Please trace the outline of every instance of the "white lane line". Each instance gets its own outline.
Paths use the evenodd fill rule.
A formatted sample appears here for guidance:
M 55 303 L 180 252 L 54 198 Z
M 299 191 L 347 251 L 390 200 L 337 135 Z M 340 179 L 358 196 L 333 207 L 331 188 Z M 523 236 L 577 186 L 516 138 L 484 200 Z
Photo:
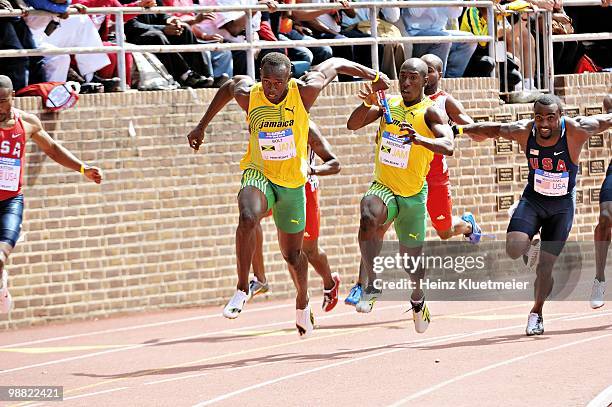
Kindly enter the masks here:
M 514 304 L 503 306 L 493 308 L 474 310 L 456 314 L 441 315 L 440 318 L 446 318 L 453 317 L 456 315 L 468 315 L 505 309 L 522 306 L 525 304 Z M 188 375 L 147 382 L 143 385 L 150 385 L 198 377 L 203 376 L 210 373 L 200 373 L 196 374 Z M 280 363 L 284 361 L 275 361 L 271 362 L 268 362 L 246 366 L 241 366 L 228 369 L 225 371 L 232 371 L 256 367 L 260 367 L 271 364 Z M 450 334 L 438 337 L 438 338 L 447 337 L 454 337 L 462 334 Z M 395 307 L 394 305 L 389 307 L 385 307 L 377 308 L 377 310 L 382 310 Z
M 572 321 L 588 319 L 597 318 L 605 316 L 610 316 L 612 315 L 612 311 L 608 311 L 604 312 L 593 312 L 593 313 L 589 315 L 576 317 L 570 318 L 568 320 Z
M 0 345 L 0 349 L 25 346 L 30 345 L 57 341 L 84 337 L 98 335 L 114 333 L 149 328 L 194 321 L 208 319 L 222 316 L 220 312 L 216 312 L 215 314 L 211 314 L 193 317 L 165 321 L 153 323 L 110 329 L 70 335 L 61 336 L 10 344 Z M 294 304 L 282 304 L 284 305 L 279 305 L 249 310 L 249 313 L 253 313 L 290 307 Z
M 394 348 L 389 350 L 346 360 L 298 372 L 285 376 L 281 376 L 271 380 L 263 382 L 235 391 L 223 394 L 217 397 L 194 405 L 193 407 L 201 407 L 210 405 L 219 402 L 246 392 L 287 380 L 334 367 L 341 366 L 345 364 L 351 363 L 404 350 L 408 348 Z M 455 334 L 436 338 L 436 340 L 431 341 L 431 338 L 406 342 L 395 345 L 416 344 L 420 345 L 429 344 L 456 338 L 462 336 L 462 334 Z M 361 352 L 374 349 L 380 349 L 379 345 L 355 349 L 354 352 Z M 395 344 L 387 344 L 386 346 L 394 345 Z
M 477 336 L 482 334 L 491 333 L 524 327 L 524 324 L 497 328 L 487 329 L 464 334 L 458 334 L 435 338 L 424 339 L 419 341 L 425 343 L 413 343 L 416 341 L 410 341 L 394 345 L 399 345 L 410 344 L 410 346 L 403 348 L 397 348 L 373 354 L 346 360 L 307 370 L 280 377 L 231 392 L 223 394 L 215 398 L 195 404 L 193 407 L 201 407 L 213 404 L 233 397 L 243 393 L 297 377 L 327 369 L 336 367 L 374 357 L 382 356 L 420 346 L 432 345 L 454 339 L 462 339 L 468 337 Z M 568 317 L 562 317 L 550 319 L 547 322 L 562 321 Z M 373 347 L 367 347 L 360 349 L 355 349 L 356 353 Z M 389 346 L 394 344 L 386 344 Z M 481 311 L 487 311 L 486 309 Z
M 4 370 L 0 370 L 0 375 L 8 373 L 68 362 L 106 355 L 114 353 L 143 348 L 175 342 L 185 341 L 202 338 L 224 333 L 239 332 L 243 330 L 248 330 L 290 324 L 291 326 L 296 322 L 293 320 L 287 320 L 285 321 L 247 326 L 239 328 L 224 329 L 199 335 L 193 335 L 180 338 L 169 339 L 154 343 L 146 343 L 113 349 L 65 358 L 52 360 L 31 365 L 22 366 Z M 516 307 L 525 306 L 521 303 L 487 309 L 470 311 L 458 314 L 457 315 L 491 311 Z M 354 311 L 339 313 L 317 317 L 318 320 L 335 318 L 350 315 L 355 315 Z M 380 311 L 389 309 L 406 307 L 405 303 L 376 308 Z
M 500 310 L 524 306 L 527 305 L 522 303 L 516 303 L 514 304 L 501 306 L 497 307 L 473 310 L 455 314 L 449 314 L 452 315 L 467 315 Z M 170 381 L 190 378 L 186 376 L 180 376 L 180 377 L 164 379 L 160 381 L 150 382 L 144 384 L 149 384 L 159 383 L 163 381 Z M 329 319 L 338 316 L 343 316 L 352 313 L 350 312 L 347 313 L 327 315 L 317 318 L 320 319 Z M 395 305 L 377 308 L 379 311 L 388 309 L 392 309 L 400 307 L 405 307 L 405 305 L 401 304 L 399 305 Z M 459 336 L 464 334 L 452 334 L 448 335 L 442 336 L 436 338 L 449 338 Z M 259 367 L 266 364 L 275 363 L 280 363 L 280 361 L 275 362 L 268 362 L 263 364 L 253 365 L 253 367 Z M 227 370 L 235 370 L 248 368 L 246 366 L 242 366 L 229 369 Z M 450 315 L 442 315 L 438 318 L 445 319 Z M 245 328 L 236 329 L 237 331 L 249 329 L 249 327 L 243 327 Z M 417 342 L 423 341 L 424 339 L 417 340 Z M 224 355 L 228 357 L 232 355 Z
M 81 395 L 73 396 L 66 398 L 64 398 L 64 402 L 65 401 L 81 398 L 93 396 L 102 394 L 114 392 L 127 389 L 130 387 L 120 387 L 118 388 L 114 388 L 96 392 L 83 394 Z
M 590 401 L 587 407 L 609 407 L 612 403 L 612 385 L 611 385 L 600 393 L 594 399 Z
M 612 333 L 579 340 L 567 343 L 550 348 L 530 353 L 502 361 L 474 370 L 439 383 L 435 385 L 422 390 L 398 401 L 388 406 L 389 407 L 397 407 L 404 405 L 408 402 L 424 396 L 450 384 L 457 382 L 466 378 L 480 374 L 494 369 L 500 367 L 505 366 L 539 355 L 567 348 L 573 346 L 605 338 L 612 336 Z
M 52 365 L 95 357 L 110 354 L 166 344 L 175 342 L 179 342 L 202 338 L 225 333 L 239 332 L 242 330 L 250 330 L 255 329 L 289 324 L 292 325 L 296 322 L 293 320 L 286 320 L 280 322 L 261 324 L 236 328 L 226 329 L 202 334 L 164 340 L 156 343 L 146 343 L 134 345 L 81 355 L 28 365 L 13 368 L 0 371 L 0 375 L 40 367 Z M 350 315 L 355 315 L 354 311 L 323 316 L 318 318 L 319 320 L 340 317 Z M 397 305 L 379 308 L 379 310 L 406 307 L 406 304 Z
M 144 383 L 144 385 L 151 385 L 180 380 L 193 378 L 205 376 L 210 374 L 210 372 L 204 372 L 206 373 L 201 373 L 182 376 L 159 380 Z M 286 361 L 270 361 L 272 362 L 267 362 L 255 364 L 244 366 L 240 366 L 224 370 L 227 371 L 233 371 L 246 369 L 253 368 L 260 368 L 263 366 L 285 362 Z
M 10 344 L 0 345 L 0 349 L 20 347 L 37 344 L 84 337 L 98 335 L 128 331 L 181 323 L 208 319 L 222 316 L 221 313 L 215 312 L 217 313 L 200 316 L 171 320 L 154 323 L 144 324 L 112 329 L 102 330 L 77 334 L 54 337 L 35 340 Z M 253 313 L 279 309 L 293 306 L 293 304 L 283 304 L 273 306 L 251 309 L 248 310 L 248 314 Z M 510 305 L 506 306 L 493 309 L 495 310 L 515 307 L 518 305 Z M 479 310 L 465 313 L 465 314 L 478 313 Z M 324 319 L 330 316 L 323 316 L 316 319 Z M 437 302 L 431 302 L 434 304 Z

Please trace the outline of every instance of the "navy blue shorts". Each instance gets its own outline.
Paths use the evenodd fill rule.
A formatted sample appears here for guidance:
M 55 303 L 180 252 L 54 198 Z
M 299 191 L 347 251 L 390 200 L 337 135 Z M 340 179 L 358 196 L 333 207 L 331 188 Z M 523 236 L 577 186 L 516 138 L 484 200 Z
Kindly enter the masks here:
M 511 219 L 507 232 L 512 232 L 516 231 L 526 233 L 530 239 L 539 231 L 542 244 L 541 249 L 555 256 L 559 256 L 569 236 L 573 223 L 575 208 L 575 193 L 571 196 L 556 199 L 552 198 L 539 198 L 530 194 L 525 191 Z
M 14 247 L 19 237 L 21 229 L 24 204 L 23 195 L 20 194 L 12 198 L 0 201 L 0 242 L 4 242 L 9 244 Z
M 606 177 L 602 185 L 600 192 L 599 201 L 600 203 L 607 202 L 612 202 L 612 160 L 609 165 L 607 170 Z

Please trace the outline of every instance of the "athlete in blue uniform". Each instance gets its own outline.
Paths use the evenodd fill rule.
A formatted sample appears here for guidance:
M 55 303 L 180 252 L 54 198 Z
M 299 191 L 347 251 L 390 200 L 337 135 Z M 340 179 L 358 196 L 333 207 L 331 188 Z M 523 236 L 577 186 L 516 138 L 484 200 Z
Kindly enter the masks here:
M 608 250 L 612 235 L 612 161 L 610 161 L 605 178 L 600 191 L 600 212 L 598 224 L 595 229 L 594 235 L 595 245 L 596 269 L 596 274 L 591 293 L 590 304 L 593 309 L 599 308 L 604 305 L 604 295 L 606 286 L 605 277 L 605 268 Z M 612 95 L 608 95 L 604 100 L 604 110 L 608 113 L 612 113 Z
M 612 113 L 574 119 L 562 115 L 562 106 L 560 100 L 552 95 L 543 95 L 534 104 L 534 119 L 503 124 L 490 122 L 455 127 L 455 131 L 459 134 L 465 133 L 476 141 L 501 137 L 518 142 L 525 152 L 529 165 L 528 183 L 507 229 L 506 252 L 511 258 L 515 259 L 527 254 L 531 245 L 531 239 L 539 231 L 542 240 L 540 258 L 537 267 L 535 285 L 535 301 L 528 318 L 526 335 L 540 335 L 544 332 L 542 310 L 545 301 L 553 287 L 552 271 L 555 261 L 561 252 L 571 230 L 575 207 L 575 185 L 581 151 L 589 136 L 603 131 L 612 126 Z

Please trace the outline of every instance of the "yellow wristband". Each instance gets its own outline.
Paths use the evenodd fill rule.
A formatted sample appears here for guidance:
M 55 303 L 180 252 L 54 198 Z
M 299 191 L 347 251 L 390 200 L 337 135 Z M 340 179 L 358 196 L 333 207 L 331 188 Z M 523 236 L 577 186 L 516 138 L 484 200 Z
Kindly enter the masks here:
M 373 81 L 372 81 L 373 83 L 378 81 L 380 76 L 380 72 L 378 71 L 377 70 L 376 75 Z
M 368 108 L 370 108 L 373 106 L 370 104 L 368 104 L 364 99 L 363 104 L 364 106 Z
M 457 126 L 458 133 L 459 135 L 463 135 L 463 126 Z
M 83 164 L 81 164 L 80 169 L 80 173 L 83 174 L 84 174 L 85 168 Z

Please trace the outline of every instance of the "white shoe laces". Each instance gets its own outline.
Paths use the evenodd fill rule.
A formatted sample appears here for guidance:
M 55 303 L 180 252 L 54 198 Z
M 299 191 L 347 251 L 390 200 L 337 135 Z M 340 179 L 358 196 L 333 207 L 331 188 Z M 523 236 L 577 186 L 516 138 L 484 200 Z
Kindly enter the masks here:
M 528 322 L 528 327 L 532 329 L 536 327 L 537 327 L 539 319 L 539 315 L 534 313 L 530 313 L 529 315 Z
M 238 289 L 230 300 L 228 304 L 228 308 L 236 308 L 241 309 L 247 296 L 248 295 Z

